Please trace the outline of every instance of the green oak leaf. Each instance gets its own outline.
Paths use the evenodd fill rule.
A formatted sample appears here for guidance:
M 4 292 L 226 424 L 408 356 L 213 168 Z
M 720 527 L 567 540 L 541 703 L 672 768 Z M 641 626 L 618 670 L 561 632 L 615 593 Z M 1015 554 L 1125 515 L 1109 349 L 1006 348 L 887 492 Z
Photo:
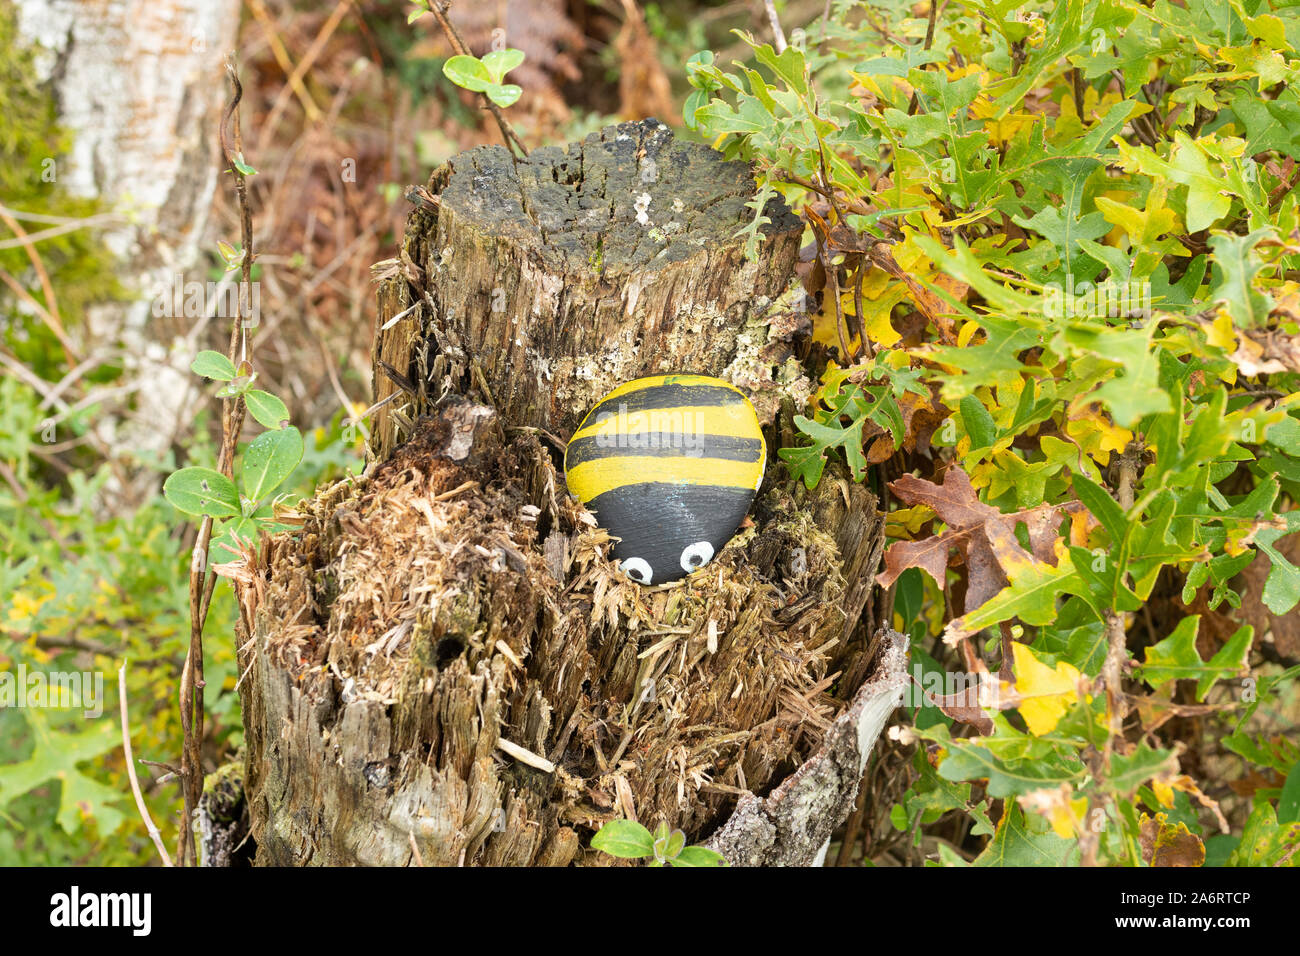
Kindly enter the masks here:
M 1278 615 L 1289 613 L 1300 601 L 1300 570 L 1273 546 L 1279 538 L 1300 531 L 1300 510 L 1292 510 L 1281 516 L 1287 526 L 1282 529 L 1268 528 L 1255 532 L 1255 543 L 1260 551 L 1267 555 L 1271 563 L 1271 568 L 1260 598 L 1271 612 Z
M 1253 251 L 1261 240 L 1274 234 L 1270 227 L 1257 230 L 1245 236 L 1216 231 L 1208 241 L 1213 251 L 1214 270 L 1211 295 L 1214 302 L 1222 304 L 1238 327 L 1248 329 L 1260 326 L 1267 322 L 1272 303 L 1268 295 L 1260 291 L 1258 277 L 1265 265 Z
M 1230 676 L 1240 670 L 1252 631 L 1250 628 L 1241 628 L 1219 653 L 1229 652 L 1224 663 L 1236 658 L 1235 662 L 1224 669 L 1205 664 L 1196 647 L 1200 618 L 1199 614 L 1182 618 L 1172 632 L 1160 642 L 1145 649 L 1140 671 L 1142 678 L 1157 691 L 1161 691 L 1171 682 L 1178 679 L 1198 679 L 1198 699 L 1203 698 L 1205 690 L 1221 677 Z
M 1045 821 L 1036 814 L 1029 816 L 1016 803 L 1008 802 L 993 837 L 972 865 L 982 867 L 1068 866 L 1077 864 L 1078 855 L 1077 841 L 1061 837 L 1052 831 Z
M 1295 853 L 1295 844 L 1300 841 L 1300 822 L 1279 823 L 1276 811 L 1267 800 L 1258 799 L 1243 829 L 1241 841 L 1228 859 L 1228 866 L 1270 867 L 1275 866 L 1300 866 L 1300 854 Z
M 1151 778 L 1174 772 L 1179 768 L 1174 750 L 1158 750 L 1150 747 L 1142 741 L 1129 755 L 1117 754 L 1112 756 L 1110 770 L 1105 782 L 1108 789 L 1119 795 L 1130 795 Z
M 117 830 L 126 817 L 113 803 L 127 800 L 127 794 L 106 785 L 79 770 L 78 765 L 98 757 L 121 746 L 120 729 L 116 721 L 105 715 L 88 723 L 84 730 L 51 727 L 45 714 L 38 708 L 28 708 L 21 712 L 35 742 L 30 756 L 18 762 L 0 765 L 0 810 L 13 799 L 43 785 L 60 787 L 56 821 L 66 833 L 76 833 L 88 817 L 94 819 L 102 837 Z

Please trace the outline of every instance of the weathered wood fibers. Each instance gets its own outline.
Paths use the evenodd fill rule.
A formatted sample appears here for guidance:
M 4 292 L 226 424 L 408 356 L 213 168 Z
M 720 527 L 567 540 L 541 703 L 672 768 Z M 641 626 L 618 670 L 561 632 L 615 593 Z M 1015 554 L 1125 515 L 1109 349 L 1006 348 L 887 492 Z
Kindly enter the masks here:
M 821 865 L 834 831 L 848 815 L 872 749 L 891 712 L 900 704 L 908 681 L 906 666 L 907 637 L 893 630 L 884 634 L 873 677 L 859 688 L 852 701 L 827 732 L 822 747 L 766 799 L 749 794 L 742 796 L 732 816 L 709 840 L 707 845 L 738 866 L 778 865 L 794 866 Z
M 840 546 L 874 549 L 876 536 L 854 533 L 840 485 L 828 480 L 802 510 L 776 481 L 754 508 L 756 524 L 690 580 L 649 590 L 630 582 L 603 557 L 609 538 L 567 497 L 549 457 L 531 434 L 498 449 L 491 417 L 471 419 L 480 453 L 457 463 L 447 455 L 464 406 L 450 406 L 358 487 L 338 486 L 312 503 L 301 534 L 268 541 L 265 579 L 244 592 L 254 639 L 243 666 L 252 827 L 261 863 L 406 863 L 416 855 L 426 863 L 569 863 L 602 821 L 629 814 L 652 824 L 662 818 L 700 839 L 725 820 L 739 795 L 767 792 L 816 749 L 851 689 L 837 679 L 868 666 L 864 629 L 845 615 L 843 567 L 860 557 Z M 499 737 L 557 765 L 551 772 L 527 765 L 497 750 Z M 854 780 L 827 805 L 851 802 Z M 821 528 L 849 529 L 839 542 Z M 485 486 L 454 493 L 471 480 Z M 871 501 L 852 502 L 870 514 Z

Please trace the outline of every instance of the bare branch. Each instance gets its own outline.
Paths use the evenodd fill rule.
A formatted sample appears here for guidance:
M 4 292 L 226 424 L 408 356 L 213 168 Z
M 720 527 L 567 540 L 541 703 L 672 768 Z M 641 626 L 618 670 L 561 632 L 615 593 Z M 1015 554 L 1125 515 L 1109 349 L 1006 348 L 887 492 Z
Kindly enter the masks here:
M 778 54 L 782 53 L 787 47 L 787 42 L 775 8 L 773 0 L 764 0 L 766 10 L 773 34 L 774 38 L 774 48 Z

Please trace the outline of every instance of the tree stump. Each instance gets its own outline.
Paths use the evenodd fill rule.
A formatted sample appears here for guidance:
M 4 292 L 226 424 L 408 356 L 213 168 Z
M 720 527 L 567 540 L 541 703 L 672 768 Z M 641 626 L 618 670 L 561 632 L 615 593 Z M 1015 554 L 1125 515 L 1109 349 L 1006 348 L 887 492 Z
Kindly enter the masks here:
M 884 543 L 873 494 L 830 470 L 816 490 L 807 493 L 772 455 L 750 519 L 710 565 L 683 580 L 650 588 L 631 582 L 608 558 L 610 538 L 564 487 L 561 444 L 599 396 L 631 377 L 675 371 L 722 376 L 750 393 L 774 449 L 814 380 L 797 356 L 808 324 L 785 299 L 801 228 L 779 199 L 769 199 L 757 262 L 745 261 L 741 232 L 754 218 L 752 172 L 705 147 L 680 143 L 656 120 L 610 127 L 566 148 L 539 149 L 515 165 L 503 148 L 478 148 L 456 157 L 416 190 L 400 258 L 380 264 L 375 359 L 377 412 L 365 476 L 333 485 L 302 506 L 300 530 L 268 538 L 240 582 L 242 694 L 247 745 L 246 794 L 259 864 L 555 865 L 612 862 L 587 846 L 604 821 L 625 817 L 683 828 L 691 842 L 710 841 L 734 863 L 815 863 L 852 804 L 868 753 L 903 689 L 904 640 L 874 626 L 869 596 Z
M 508 423 L 568 434 L 597 400 L 618 384 L 643 375 L 688 370 L 725 377 L 751 390 L 768 383 L 758 368 L 771 321 L 763 315 L 789 284 L 803 226 L 777 198 L 768 203 L 758 262 L 746 262 L 740 229 L 753 219 L 754 184 L 749 169 L 704 146 L 677 143 L 668 127 L 650 120 L 613 126 L 571 146 L 540 148 L 516 165 L 502 147 L 470 149 L 433 174 L 427 191 L 418 191 L 400 259 L 389 264 L 409 281 L 384 281 L 379 292 L 380 331 L 376 338 L 375 401 L 382 401 L 404 386 L 385 371 L 394 370 L 414 384 L 419 401 L 479 389 Z M 374 456 L 383 460 L 408 433 L 398 407 L 386 405 L 374 419 Z M 803 371 L 792 365 L 785 373 L 797 379 Z

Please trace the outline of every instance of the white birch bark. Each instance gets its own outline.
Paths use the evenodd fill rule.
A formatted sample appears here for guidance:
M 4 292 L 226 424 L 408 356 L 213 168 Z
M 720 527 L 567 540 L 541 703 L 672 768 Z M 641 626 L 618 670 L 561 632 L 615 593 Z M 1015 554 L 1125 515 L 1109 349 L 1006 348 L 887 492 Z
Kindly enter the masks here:
M 237 40 L 239 0 L 16 0 L 20 33 L 25 40 L 39 45 L 38 69 L 57 101 L 61 122 L 73 137 L 69 154 L 53 158 L 58 182 L 74 195 L 97 198 L 121 218 L 104 236 L 109 249 L 119 258 L 118 279 L 132 294 L 132 301 L 107 303 L 70 320 L 71 333 L 84 353 L 121 345 L 139 397 L 129 422 L 107 417 L 97 426 L 108 445 L 158 451 L 168 446 L 191 402 L 185 400 L 193 384 L 188 365 L 193 346 L 178 348 L 161 340 L 152 306 L 159 285 L 172 285 L 175 274 L 202 281 L 206 275 L 185 273 L 196 266 L 220 169 L 218 127 L 228 88 L 222 62 Z

